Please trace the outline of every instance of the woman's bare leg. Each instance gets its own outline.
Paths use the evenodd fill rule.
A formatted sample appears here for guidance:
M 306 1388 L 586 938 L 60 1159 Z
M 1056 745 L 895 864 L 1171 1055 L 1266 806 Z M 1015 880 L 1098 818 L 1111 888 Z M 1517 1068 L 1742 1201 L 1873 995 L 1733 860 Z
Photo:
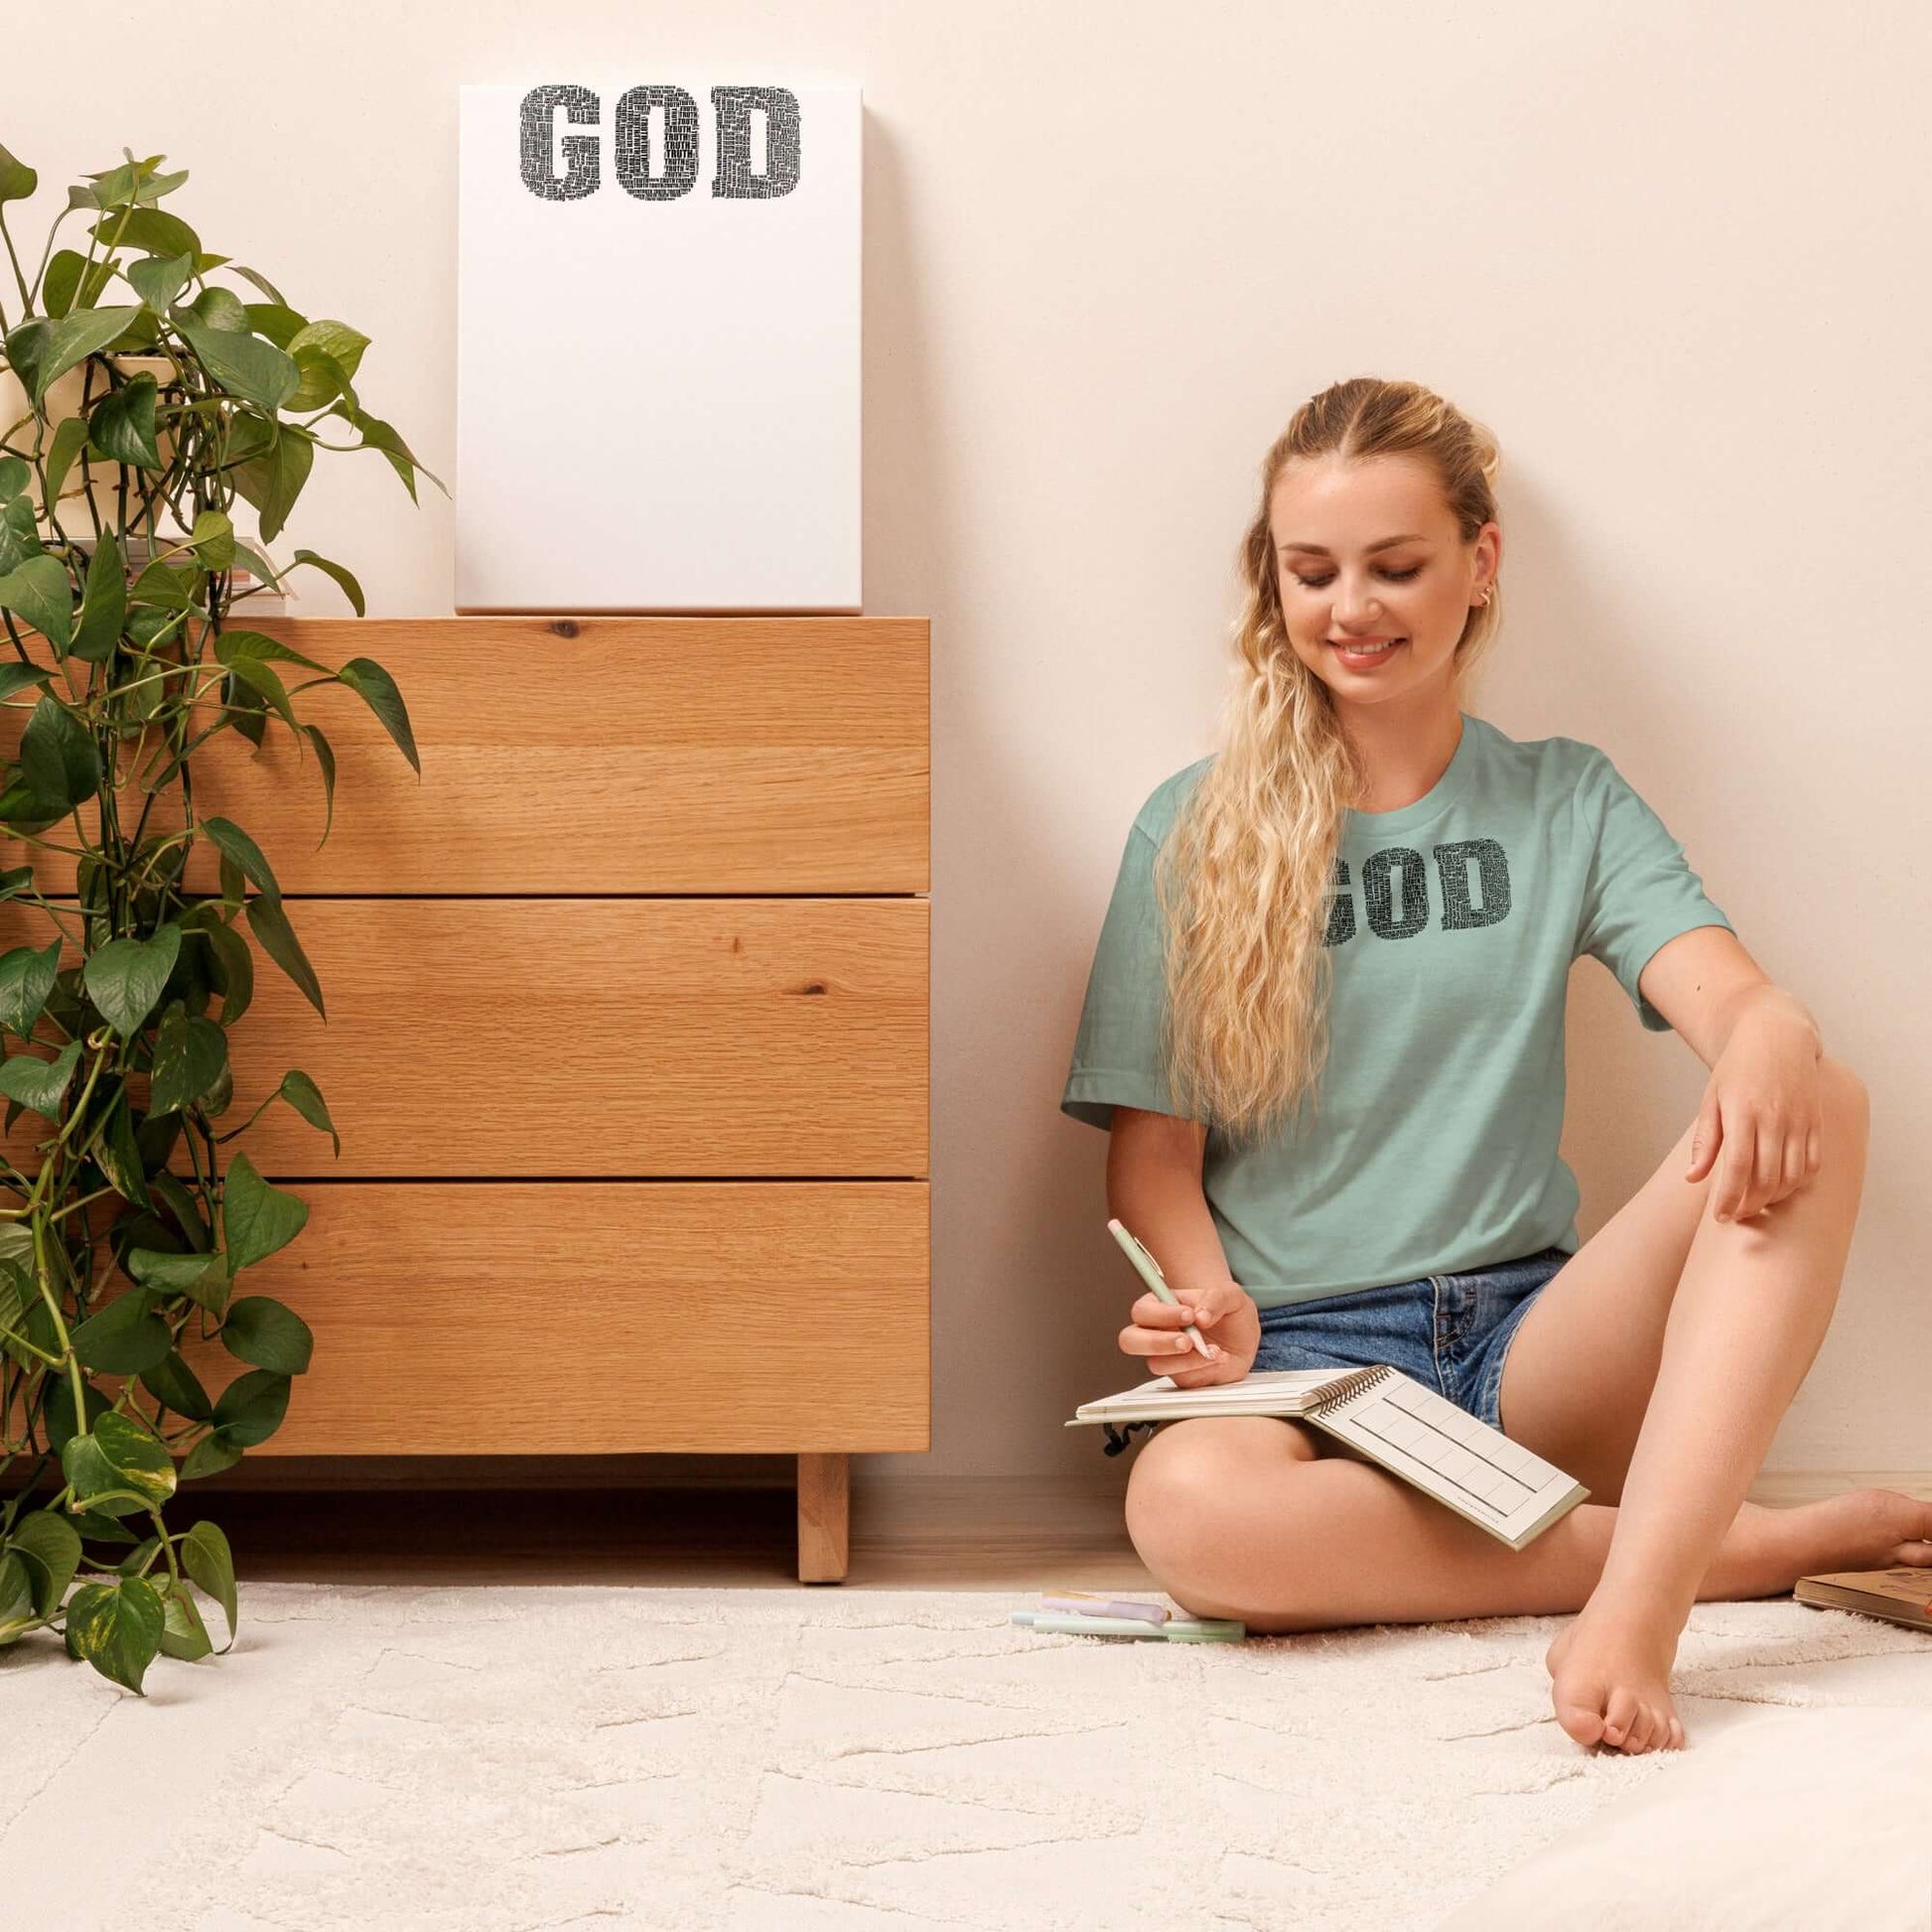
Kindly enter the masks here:
M 1671 1303 L 1657 1375 L 1622 1488 L 1613 1536 L 1596 1590 L 1548 1654 L 1558 1720 L 1577 1741 L 1643 1751 L 1681 1731 L 1667 1686 L 1677 1641 L 1705 1575 L 1829 1328 L 1857 1216 L 1863 1175 L 1868 1108 L 1863 1085 L 1850 1069 L 1830 1058 L 1823 1062 L 1825 1115 L 1822 1167 L 1808 1184 L 1746 1222 L 1722 1223 L 1704 1213 Z
M 1192 1614 L 1238 1617 L 1263 1635 L 1360 1624 L 1580 1611 L 1598 1586 L 1620 1513 L 1616 1507 L 1583 1503 L 1517 1552 L 1401 1480 L 1297 1423 L 1275 1418 L 1229 1417 L 1171 1423 L 1142 1445 L 1130 1476 L 1126 1522 L 1137 1549 L 1159 1585 Z M 1734 1600 L 1786 1593 L 1799 1576 L 1817 1570 L 1932 1562 L 1932 1503 L 1868 1489 L 1790 1510 L 1741 1503 L 1696 1587 L 1701 1599 Z

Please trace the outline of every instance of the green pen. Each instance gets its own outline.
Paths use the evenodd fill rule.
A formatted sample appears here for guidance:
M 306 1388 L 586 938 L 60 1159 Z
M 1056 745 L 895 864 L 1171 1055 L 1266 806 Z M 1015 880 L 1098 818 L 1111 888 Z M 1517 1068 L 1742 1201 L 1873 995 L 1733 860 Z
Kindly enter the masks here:
M 1166 1282 L 1162 1271 L 1152 1255 L 1131 1233 L 1118 1218 L 1109 1218 L 1107 1226 L 1153 1293 L 1162 1301 L 1171 1306 L 1182 1306 Z M 1183 1325 L 1183 1331 L 1204 1359 L 1212 1359 L 1208 1346 L 1196 1327 L 1190 1322 Z

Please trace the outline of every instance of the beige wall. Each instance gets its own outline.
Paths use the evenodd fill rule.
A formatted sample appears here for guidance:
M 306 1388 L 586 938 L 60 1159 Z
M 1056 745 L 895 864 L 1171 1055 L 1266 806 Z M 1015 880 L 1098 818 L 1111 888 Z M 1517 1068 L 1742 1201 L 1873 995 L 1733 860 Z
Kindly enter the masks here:
M 1211 748 L 1239 532 L 1266 443 L 1308 392 L 1356 372 L 1420 377 L 1492 425 L 1503 443 L 1507 621 L 1474 707 L 1519 738 L 1562 733 L 1601 745 L 1666 819 L 1765 969 L 1811 1004 L 1828 1045 L 1870 1083 L 1875 1146 L 1839 1317 L 1766 1466 L 1929 1468 L 1931 1061 L 1921 1018 L 1927 907 L 1928 535 L 1927 13 L 1915 4 L 1555 4 L 1151 7 L 641 6 L 634 0 L 279 9 L 183 1 L 160 29 L 124 14 L 30 11 L 9 29 L 17 87 L 0 139 L 44 173 L 43 207 L 74 174 L 159 148 L 195 175 L 174 206 L 311 312 L 343 316 L 374 337 L 358 386 L 446 478 L 453 470 L 454 141 L 458 83 L 704 66 L 754 78 L 851 74 L 867 89 L 866 609 L 931 616 L 934 659 L 934 1451 L 863 1468 L 862 1497 L 917 1472 L 1122 1481 L 1092 1431 L 1061 1431 L 1073 1403 L 1137 1379 L 1113 1342 L 1137 1286 L 1104 1230 L 1103 1137 L 1055 1111 L 1092 946 L 1129 820 L 1155 782 Z M 1584 1186 L 1586 1238 L 1656 1164 L 1696 1107 L 1705 1071 L 1676 1035 L 1646 1035 L 1599 965 L 1576 969 L 1567 1149 Z M 323 461 L 287 538 L 351 563 L 379 616 L 450 610 L 453 520 L 433 490 L 418 515 L 377 457 Z

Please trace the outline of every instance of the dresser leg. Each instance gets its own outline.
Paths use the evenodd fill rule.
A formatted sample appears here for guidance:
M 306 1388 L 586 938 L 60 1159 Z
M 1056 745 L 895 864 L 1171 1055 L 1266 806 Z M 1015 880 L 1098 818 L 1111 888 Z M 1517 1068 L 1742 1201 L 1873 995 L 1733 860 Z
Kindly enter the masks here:
M 797 1456 L 797 1508 L 798 1574 L 800 1582 L 843 1582 L 848 1568 L 849 1456 L 845 1453 L 799 1452 Z

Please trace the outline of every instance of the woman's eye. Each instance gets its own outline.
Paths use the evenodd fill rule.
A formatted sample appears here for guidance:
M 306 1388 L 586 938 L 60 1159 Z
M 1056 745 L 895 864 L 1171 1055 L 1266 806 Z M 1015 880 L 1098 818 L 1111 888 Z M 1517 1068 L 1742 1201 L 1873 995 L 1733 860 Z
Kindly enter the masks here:
M 1404 570 L 1383 570 L 1380 574 L 1391 581 L 1407 582 L 1420 575 L 1423 567 L 1419 564 Z M 1322 588 L 1332 580 L 1332 573 L 1318 578 L 1305 578 L 1296 573 L 1296 582 L 1305 588 L 1311 589 Z

